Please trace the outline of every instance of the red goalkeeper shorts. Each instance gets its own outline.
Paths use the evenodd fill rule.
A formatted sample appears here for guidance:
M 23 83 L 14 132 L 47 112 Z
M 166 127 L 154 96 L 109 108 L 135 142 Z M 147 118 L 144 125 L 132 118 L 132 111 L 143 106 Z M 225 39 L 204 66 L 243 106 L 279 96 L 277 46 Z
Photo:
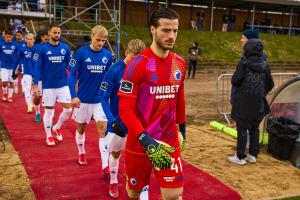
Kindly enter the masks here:
M 130 189 L 135 190 L 141 190 L 144 186 L 149 185 L 150 180 L 151 172 L 153 168 L 148 156 L 143 155 L 126 150 L 125 153 L 125 169 L 127 177 L 127 183 Z M 180 147 L 175 152 L 170 154 L 175 162 L 171 166 L 165 170 L 158 170 L 154 169 L 154 171 L 160 187 L 165 188 L 176 188 L 183 187 L 184 183 L 183 178 L 183 173 L 181 157 L 180 152 Z

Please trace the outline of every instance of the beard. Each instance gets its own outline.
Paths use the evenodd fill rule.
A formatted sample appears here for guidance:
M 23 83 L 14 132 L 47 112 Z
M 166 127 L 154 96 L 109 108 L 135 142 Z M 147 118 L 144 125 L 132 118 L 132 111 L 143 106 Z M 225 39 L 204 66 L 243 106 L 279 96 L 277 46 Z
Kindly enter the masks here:
M 60 40 L 60 37 L 52 37 L 51 39 L 56 42 Z
M 174 42 L 172 45 L 168 45 L 161 40 L 156 37 L 155 42 L 159 48 L 160 48 L 166 51 L 169 50 L 173 49 L 174 45 Z

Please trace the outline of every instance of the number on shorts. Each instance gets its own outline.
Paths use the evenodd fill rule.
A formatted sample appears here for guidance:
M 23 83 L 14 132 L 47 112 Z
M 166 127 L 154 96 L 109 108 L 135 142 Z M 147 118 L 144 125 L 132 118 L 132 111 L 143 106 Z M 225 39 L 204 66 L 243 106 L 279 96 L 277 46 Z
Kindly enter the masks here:
M 178 166 L 174 161 L 173 164 L 171 166 L 171 170 L 175 170 L 177 174 L 178 172 Z M 181 173 L 182 171 L 182 166 L 180 157 L 177 158 L 178 160 L 180 171 Z M 175 158 L 174 159 L 175 161 Z

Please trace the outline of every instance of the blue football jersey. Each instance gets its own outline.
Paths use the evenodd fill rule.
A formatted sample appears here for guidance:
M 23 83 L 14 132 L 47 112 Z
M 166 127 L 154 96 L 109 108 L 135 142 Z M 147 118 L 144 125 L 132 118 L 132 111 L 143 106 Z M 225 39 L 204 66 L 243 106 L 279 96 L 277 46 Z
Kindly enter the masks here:
M 11 43 L 5 43 L 7 42 L 2 43 L 0 51 L 1 64 L 1 68 L 12 69 L 14 69 L 16 66 L 16 61 L 17 56 L 18 46 L 13 40 Z
M 72 98 L 78 97 L 82 103 L 100 103 L 100 85 L 104 76 L 108 69 L 111 65 L 112 61 L 112 56 L 109 50 L 103 47 L 100 51 L 93 51 L 89 45 L 77 49 L 74 59 L 71 60 L 69 64 L 70 68 L 70 72 L 68 77 L 70 90 Z M 76 93 L 75 86 L 78 79 L 78 90 Z
M 34 72 L 34 68 L 33 55 L 35 54 L 36 50 L 35 46 L 32 46 L 31 48 L 26 45 L 25 46 L 21 45 L 23 46 L 19 47 L 17 55 L 17 64 L 19 64 L 21 65 L 23 74 L 24 74 L 32 75 L 33 77 Z
M 120 85 L 120 82 L 122 78 L 126 66 L 125 61 L 121 60 L 116 63 L 112 65 L 106 74 L 101 84 L 100 90 L 101 92 L 101 104 L 108 120 L 107 129 L 107 131 L 112 132 L 114 132 L 110 124 L 114 121 L 118 121 L 126 131 L 127 133 L 127 130 L 121 119 L 119 115 L 119 100 L 118 93 Z
M 66 72 L 68 64 L 72 57 L 70 47 L 66 44 L 61 42 L 57 45 L 52 45 L 49 41 L 40 47 L 34 55 L 35 70 L 34 77 L 34 84 L 38 84 L 40 77 L 43 82 L 43 89 L 56 88 L 60 88 L 68 85 L 67 76 Z

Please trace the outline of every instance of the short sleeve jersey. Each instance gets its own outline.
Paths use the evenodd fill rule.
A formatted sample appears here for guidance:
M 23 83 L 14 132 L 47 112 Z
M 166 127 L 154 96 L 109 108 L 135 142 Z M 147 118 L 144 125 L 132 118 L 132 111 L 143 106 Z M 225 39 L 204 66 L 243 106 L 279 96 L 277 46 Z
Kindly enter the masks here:
M 77 51 L 73 60 L 72 58 L 69 64 L 70 66 L 69 82 L 70 90 L 72 98 L 77 97 L 79 98 L 81 102 L 86 103 L 100 103 L 100 86 L 103 79 L 107 71 L 112 63 L 112 56 L 109 50 L 103 47 L 100 51 L 93 51 L 89 45 L 87 45 L 77 50 Z M 78 89 L 77 94 L 75 88 L 76 80 L 78 80 Z
M 34 71 L 34 67 L 33 56 L 36 51 L 36 50 L 35 46 L 29 47 L 27 45 L 23 45 L 18 49 L 18 53 L 17 64 L 21 64 L 22 66 L 22 67 L 23 74 L 32 75 L 33 77 Z
M 34 55 L 35 70 L 34 77 L 34 82 L 36 85 L 42 76 L 43 84 L 43 89 L 47 89 L 60 88 L 68 85 L 66 72 L 67 68 L 72 56 L 71 51 L 68 45 L 61 42 L 57 45 L 53 45 L 49 42 L 41 46 L 38 50 Z
M 185 122 L 185 105 L 181 105 L 183 109 L 177 109 L 177 103 L 180 102 L 178 98 L 184 98 L 184 80 L 186 72 L 186 65 L 184 60 L 176 54 L 170 51 L 166 58 L 157 57 L 150 48 L 148 48 L 132 60 L 127 66 L 124 73 L 118 95 L 130 98 L 136 98 L 136 109 L 135 113 L 144 128 L 152 138 L 168 143 L 174 147 L 179 147 L 178 136 L 177 123 L 181 123 Z M 130 134 L 132 130 L 128 129 L 128 139 L 126 147 L 128 149 L 137 152 L 145 152 L 137 140 L 136 134 Z
M 18 45 L 13 41 L 10 43 L 5 43 L 7 42 L 2 43 L 0 51 L 1 59 L 1 67 L 3 68 L 10 69 L 14 69 L 16 64 L 16 60 L 18 48 Z

